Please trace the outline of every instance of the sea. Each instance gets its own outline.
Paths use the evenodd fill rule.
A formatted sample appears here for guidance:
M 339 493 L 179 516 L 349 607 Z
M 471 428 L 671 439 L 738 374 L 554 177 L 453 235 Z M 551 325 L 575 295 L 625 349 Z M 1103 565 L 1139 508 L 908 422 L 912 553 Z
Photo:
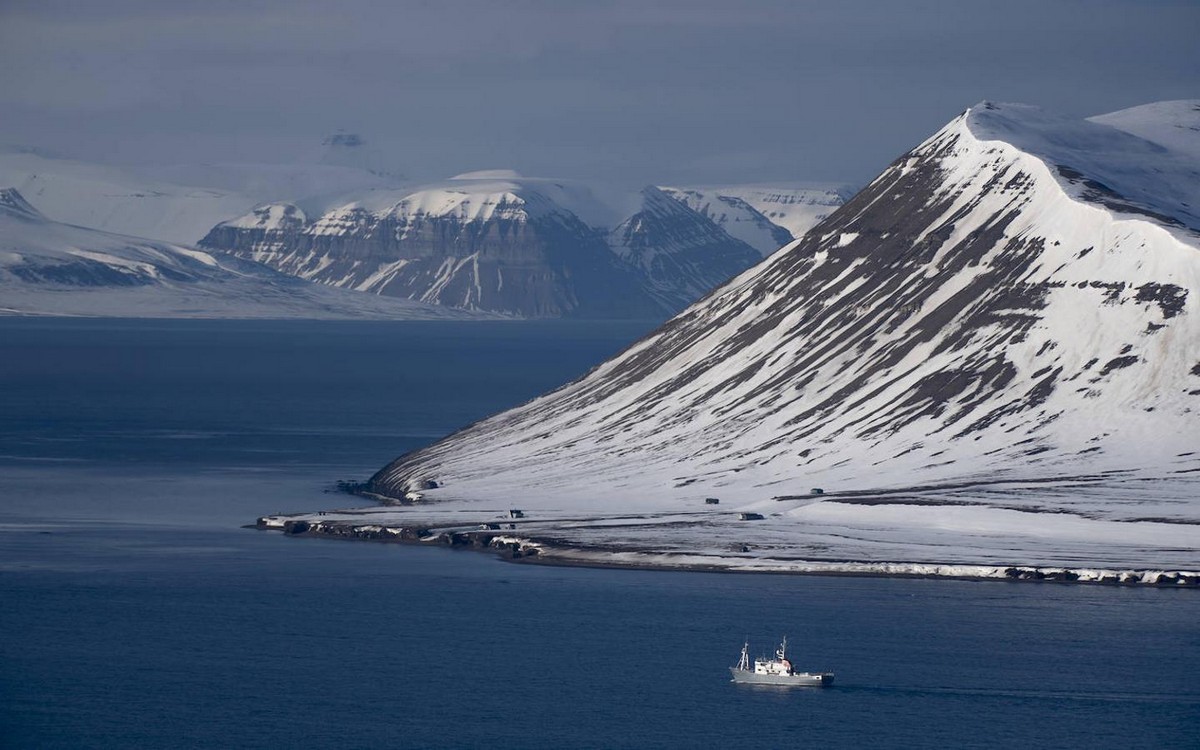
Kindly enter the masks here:
M 246 527 L 262 514 L 362 504 L 333 490 L 337 480 L 366 478 L 392 458 L 580 375 L 650 330 L 652 323 L 515 322 L 156 321 L 0 318 L 0 748 L 1200 748 L 1200 591 L 1036 583 L 666 572 L 552 567 L 508 562 L 485 553 L 389 544 L 291 538 Z M 770 652 L 784 634 L 797 667 L 837 673 L 830 689 L 785 689 L 731 684 L 728 671 L 747 639 L 753 655 Z

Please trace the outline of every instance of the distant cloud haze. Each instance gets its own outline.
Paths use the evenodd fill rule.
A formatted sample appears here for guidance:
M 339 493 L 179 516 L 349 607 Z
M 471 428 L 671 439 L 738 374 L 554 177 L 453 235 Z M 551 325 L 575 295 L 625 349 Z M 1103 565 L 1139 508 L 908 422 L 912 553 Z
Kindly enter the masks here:
M 511 167 L 526 173 L 641 183 L 790 180 L 864 180 L 965 107 L 981 99 L 1025 101 L 1075 115 L 1096 114 L 1154 100 L 1200 97 L 1200 56 L 1196 52 L 1200 4 L 1192 2 L 895 2 L 880 0 L 828 2 L 427 2 L 211 0 L 207 2 L 3 0 L 0 5 L 0 142 L 42 147 L 86 159 L 131 163 L 286 161 L 300 157 L 338 129 L 359 134 L 396 169 L 417 178 L 435 178 L 473 169 Z

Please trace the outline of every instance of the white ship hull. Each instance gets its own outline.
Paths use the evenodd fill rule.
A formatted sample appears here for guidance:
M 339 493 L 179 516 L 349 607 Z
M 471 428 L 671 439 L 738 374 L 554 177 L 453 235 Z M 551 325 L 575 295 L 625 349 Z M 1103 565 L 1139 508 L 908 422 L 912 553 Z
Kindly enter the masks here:
M 758 674 L 753 671 L 739 669 L 731 666 L 732 681 L 741 684 L 753 684 L 804 687 L 826 687 L 832 685 L 834 677 L 834 673 L 795 673 L 788 675 Z

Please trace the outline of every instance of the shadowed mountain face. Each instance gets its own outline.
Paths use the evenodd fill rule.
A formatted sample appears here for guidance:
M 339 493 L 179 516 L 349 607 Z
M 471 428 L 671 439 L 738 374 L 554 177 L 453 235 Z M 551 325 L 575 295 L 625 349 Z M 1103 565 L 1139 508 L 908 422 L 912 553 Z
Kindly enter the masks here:
M 43 215 L 15 189 L 0 189 L 0 314 L 15 314 L 129 317 L 361 318 L 436 319 L 471 317 L 465 313 L 403 300 L 388 299 L 318 286 L 240 258 L 204 252 L 182 245 L 111 233 L 55 222 Z
M 844 185 L 799 184 L 789 185 L 737 185 L 681 187 L 662 187 L 664 192 L 715 222 L 728 233 L 756 247 L 763 256 L 770 255 L 784 245 L 804 235 L 810 229 L 828 216 L 854 194 Z
M 380 215 L 362 208 L 343 209 L 306 226 L 292 209 L 288 222 L 272 227 L 253 228 L 218 225 L 200 244 L 261 262 L 289 274 L 330 285 L 351 287 L 362 291 L 470 309 L 497 311 L 534 317 L 554 317 L 570 314 L 601 317 L 657 317 L 665 311 L 642 290 L 634 272 L 618 264 L 601 237 L 571 216 L 550 215 L 530 217 L 519 200 L 496 200 L 496 215 L 480 220 L 391 212 Z
M 895 163 L 809 234 L 713 293 L 583 379 L 519 408 L 495 416 L 385 467 L 370 482 L 374 492 L 393 499 L 437 481 L 426 500 L 516 496 L 601 505 L 615 493 L 664 504 L 709 492 L 746 500 L 805 492 L 813 485 L 861 489 L 1088 476 L 1172 479 L 1196 471 L 1196 410 L 1200 408 L 1200 244 L 1187 190 L 1200 188 L 1197 151 L 1170 149 L 1106 125 L 1055 118 L 1030 107 L 983 104 L 970 110 Z
M 752 247 L 731 237 L 714 223 L 658 188 L 649 187 L 641 192 L 641 209 L 621 223 L 608 235 L 608 243 L 619 257 L 638 271 L 646 288 L 668 310 L 678 311 L 720 284 L 757 262 L 759 257 Z
M 640 195 L 633 214 L 623 219 L 607 206 L 598 206 L 577 187 L 501 175 L 453 179 L 444 185 L 394 196 L 392 202 L 375 196 L 376 208 L 353 203 L 327 212 L 311 222 L 298 207 L 286 204 L 261 207 L 248 216 L 216 226 L 200 244 L 267 264 L 283 272 L 326 284 L 471 310 L 483 310 L 527 317 L 658 318 L 667 316 L 756 262 L 759 254 L 703 216 L 650 187 Z M 612 232 L 582 220 L 581 215 L 610 214 Z

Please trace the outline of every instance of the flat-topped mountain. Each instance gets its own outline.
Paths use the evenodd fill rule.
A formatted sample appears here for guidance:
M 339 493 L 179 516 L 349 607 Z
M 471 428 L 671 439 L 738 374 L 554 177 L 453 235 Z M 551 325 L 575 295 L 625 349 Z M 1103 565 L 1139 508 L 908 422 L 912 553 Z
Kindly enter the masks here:
M 105 232 L 52 221 L 30 204 L 17 189 L 0 189 L 0 314 L 130 317 L 381 318 L 436 319 L 466 317 L 465 313 L 403 300 L 383 299 L 314 285 L 245 260 L 175 244 Z
M 466 174 L 443 183 L 410 190 L 380 191 L 309 217 L 292 203 L 264 206 L 245 216 L 215 226 L 200 245 L 258 261 L 289 274 L 326 284 L 453 307 L 531 317 L 656 318 L 672 313 L 755 262 L 759 254 L 702 215 L 650 188 L 631 198 L 602 199 L 586 186 L 571 182 L 522 177 L 506 170 Z
M 452 307 L 526 317 L 604 317 L 665 318 L 793 239 L 792 229 L 810 226 L 841 199 L 835 188 L 784 186 L 730 186 L 715 188 L 646 188 L 639 193 L 566 181 L 523 177 L 512 170 L 482 170 L 430 185 L 411 185 L 356 133 L 337 132 L 324 139 L 319 150 L 292 164 L 244 164 L 154 165 L 128 169 L 52 157 L 32 151 L 0 151 L 0 183 L 16 187 L 54 221 L 131 236 L 236 254 L 317 283 Z

